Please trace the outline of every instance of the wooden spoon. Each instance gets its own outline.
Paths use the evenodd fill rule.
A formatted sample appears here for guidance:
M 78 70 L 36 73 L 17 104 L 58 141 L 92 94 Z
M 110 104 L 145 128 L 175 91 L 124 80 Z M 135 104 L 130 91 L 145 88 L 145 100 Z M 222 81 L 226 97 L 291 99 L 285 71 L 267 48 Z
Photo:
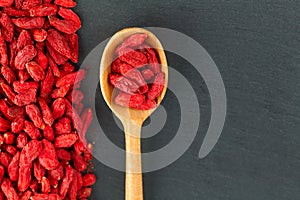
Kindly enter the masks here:
M 100 83 L 102 94 L 107 104 L 114 113 L 121 121 L 124 127 L 126 148 L 126 169 L 125 200 L 143 200 L 142 168 L 141 159 L 141 142 L 140 144 L 141 128 L 143 123 L 151 114 L 155 109 L 145 111 L 127 108 L 119 106 L 113 102 L 114 94 L 112 85 L 109 82 L 109 73 L 112 71 L 110 66 L 114 58 L 114 53 L 117 46 L 123 42 L 127 38 L 133 34 L 140 33 L 146 33 L 148 36 L 145 42 L 150 46 L 157 50 L 162 69 L 165 74 L 165 87 L 162 93 L 157 99 L 157 104 L 159 105 L 163 99 L 167 90 L 168 76 L 168 69 L 167 60 L 162 45 L 155 35 L 147 30 L 140 28 L 126 28 L 116 33 L 109 41 L 103 53 L 101 61 L 100 72 Z

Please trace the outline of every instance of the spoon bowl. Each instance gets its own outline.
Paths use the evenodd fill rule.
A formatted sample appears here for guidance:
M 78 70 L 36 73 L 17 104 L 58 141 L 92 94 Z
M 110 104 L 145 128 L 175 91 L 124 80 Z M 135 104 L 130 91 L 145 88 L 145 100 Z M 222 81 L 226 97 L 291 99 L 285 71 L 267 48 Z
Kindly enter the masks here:
M 145 41 L 150 47 L 156 49 L 161 65 L 162 70 L 165 74 L 165 85 L 164 89 L 160 95 L 157 99 L 157 105 L 159 105 L 163 99 L 165 95 L 167 89 L 168 77 L 168 66 L 166 57 L 162 46 L 159 40 L 154 34 L 147 30 L 141 28 L 137 28 L 127 28 L 120 31 L 115 34 L 109 41 L 104 50 L 101 61 L 100 74 L 100 80 L 101 90 L 105 101 L 110 108 L 119 119 L 123 122 L 129 119 L 138 125 L 143 123 L 154 111 L 156 109 L 146 110 L 142 110 L 132 109 L 124 107 L 118 105 L 113 102 L 114 92 L 114 88 L 109 82 L 109 75 L 111 71 L 111 64 L 114 60 L 114 54 L 115 50 L 125 39 L 134 34 L 139 33 L 146 33 L 148 36 Z
M 109 81 L 109 75 L 111 72 L 111 64 L 115 58 L 115 50 L 125 39 L 134 34 L 141 33 L 148 34 L 145 43 L 156 50 L 158 55 L 162 70 L 165 74 L 165 82 L 163 91 L 157 99 L 157 106 L 160 104 L 164 97 L 167 89 L 168 77 L 168 68 L 166 56 L 161 43 L 155 35 L 149 31 L 141 28 L 137 28 L 126 28 L 116 33 L 109 41 L 104 50 L 101 61 L 100 70 L 100 83 L 101 91 L 105 101 L 112 111 L 121 121 L 124 127 L 125 136 L 126 160 L 125 196 L 125 200 L 143 200 L 142 168 L 141 157 L 141 145 L 140 141 L 141 135 L 141 128 L 143 123 L 151 114 L 156 108 L 149 110 L 139 110 L 120 106 L 114 103 L 115 92 L 113 87 Z

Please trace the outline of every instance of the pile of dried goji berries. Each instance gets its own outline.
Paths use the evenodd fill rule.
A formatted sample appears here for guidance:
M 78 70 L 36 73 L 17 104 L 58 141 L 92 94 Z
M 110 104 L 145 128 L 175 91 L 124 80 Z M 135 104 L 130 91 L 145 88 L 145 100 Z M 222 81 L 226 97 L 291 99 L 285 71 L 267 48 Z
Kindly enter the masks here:
M 148 110 L 157 106 L 156 98 L 162 93 L 165 83 L 165 74 L 161 70 L 161 66 L 156 51 L 145 43 L 148 34 L 140 33 L 137 34 L 134 34 L 129 37 L 122 43 L 118 46 L 115 52 L 115 59 L 111 66 L 111 73 L 109 76 L 110 82 L 118 91 L 114 100 L 116 104 L 126 107 L 142 110 Z
M 1 150 L 0 157 L 0 199 L 17 200 L 51 200 L 68 199 L 73 200 L 77 199 L 84 200 L 90 196 L 92 191 L 91 187 L 97 179 L 90 171 L 92 156 L 86 145 L 85 135 L 92 120 L 92 113 L 90 108 L 84 108 L 82 101 L 84 96 L 80 89 L 80 83 L 85 77 L 87 71 L 83 70 L 76 71 L 72 63 L 78 63 L 78 37 L 75 32 L 81 27 L 80 18 L 70 9 L 77 4 L 72 0 L 0 0 L 0 62 L 1 66 L 0 87 L 0 146 Z

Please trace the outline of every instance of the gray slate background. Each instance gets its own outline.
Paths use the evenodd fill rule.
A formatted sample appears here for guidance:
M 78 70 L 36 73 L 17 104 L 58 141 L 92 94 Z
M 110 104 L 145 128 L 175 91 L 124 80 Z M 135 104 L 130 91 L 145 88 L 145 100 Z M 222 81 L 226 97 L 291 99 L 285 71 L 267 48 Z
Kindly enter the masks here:
M 206 85 L 190 64 L 180 57 L 168 53 L 169 64 L 182 73 L 191 83 L 198 95 L 202 118 L 199 131 L 195 141 L 186 153 L 173 164 L 162 170 L 144 175 L 145 200 L 195 200 L 295 200 L 300 199 L 300 116 L 300 25 L 300 2 L 296 0 L 267 0 L 261 1 L 227 0 L 204 0 L 200 1 L 168 0 L 137 1 L 113 0 L 87 0 L 78 2 L 76 9 L 82 19 L 83 26 L 80 31 L 81 61 L 96 45 L 123 28 L 131 26 L 150 26 L 174 29 L 188 35 L 205 47 L 219 68 L 226 87 L 228 100 L 228 110 L 226 122 L 222 135 L 217 145 L 207 158 L 200 160 L 197 156 L 209 123 L 210 113 L 210 102 Z M 124 174 L 109 168 L 95 161 L 96 172 L 98 179 L 92 198 L 96 200 L 119 200 L 124 198 Z M 162 147 L 168 143 L 176 133 L 178 121 L 178 103 L 174 98 L 173 94 L 169 92 L 163 104 L 167 109 L 169 117 L 166 125 L 159 135 L 143 142 L 143 152 Z M 111 113 L 99 96 L 99 121 L 105 124 L 111 140 L 123 147 L 122 133 L 111 120 Z

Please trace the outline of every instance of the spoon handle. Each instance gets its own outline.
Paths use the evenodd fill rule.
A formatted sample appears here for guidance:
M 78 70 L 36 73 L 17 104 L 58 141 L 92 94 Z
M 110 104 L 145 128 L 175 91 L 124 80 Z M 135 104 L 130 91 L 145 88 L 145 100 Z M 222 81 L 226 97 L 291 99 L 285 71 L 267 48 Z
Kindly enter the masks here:
M 143 192 L 142 173 L 141 150 L 140 133 L 141 135 L 141 126 L 137 126 L 137 125 L 131 122 L 130 122 L 125 125 L 125 132 L 126 154 L 126 162 L 125 195 L 125 200 L 143 200 Z

